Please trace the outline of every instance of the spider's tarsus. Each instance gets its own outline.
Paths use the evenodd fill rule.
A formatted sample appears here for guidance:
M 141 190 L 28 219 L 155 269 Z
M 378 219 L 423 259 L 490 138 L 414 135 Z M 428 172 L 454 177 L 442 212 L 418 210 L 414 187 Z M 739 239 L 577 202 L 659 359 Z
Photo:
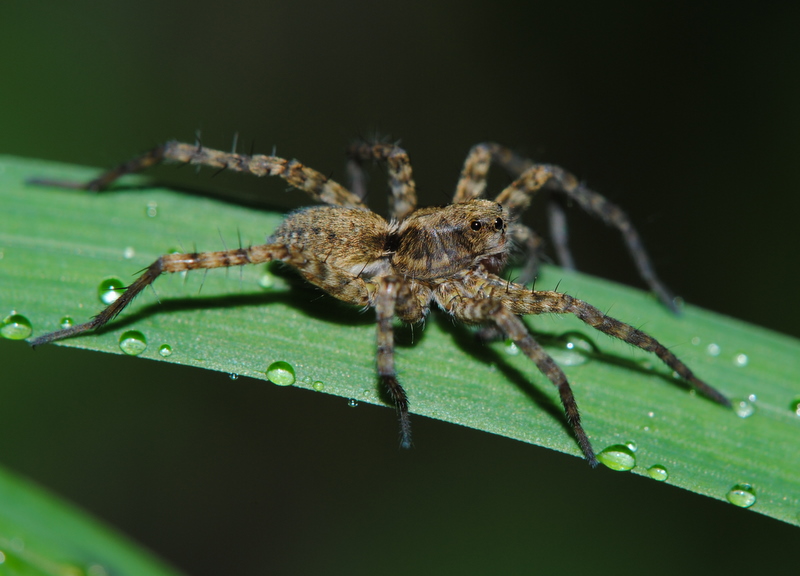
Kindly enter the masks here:
M 65 180 L 42 178 L 30 178 L 25 181 L 26 184 L 31 185 L 39 185 L 43 186 L 79 190 L 90 190 L 89 184 L 85 182 L 80 182 Z
M 413 445 L 412 442 L 410 424 L 410 420 L 407 412 L 400 415 L 400 440 L 399 447 L 404 450 L 411 449 Z
M 39 346 L 74 336 L 91 330 L 97 326 L 98 324 L 95 319 L 91 321 L 83 324 L 71 326 L 71 327 L 53 332 L 48 333 L 33 339 L 26 341 L 34 349 Z

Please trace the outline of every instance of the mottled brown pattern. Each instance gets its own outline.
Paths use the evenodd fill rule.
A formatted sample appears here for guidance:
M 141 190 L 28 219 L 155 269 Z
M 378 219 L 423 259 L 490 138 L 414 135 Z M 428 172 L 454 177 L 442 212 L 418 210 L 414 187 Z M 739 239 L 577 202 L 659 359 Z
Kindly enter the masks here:
M 473 148 L 464 165 L 453 205 L 417 209 L 415 186 L 407 153 L 394 144 L 359 143 L 349 149 L 349 168 L 357 187 L 355 194 L 299 162 L 271 156 L 228 153 L 171 141 L 86 183 L 38 182 L 100 191 L 125 173 L 135 172 L 165 160 L 280 177 L 326 206 L 312 207 L 290 214 L 265 245 L 213 252 L 164 255 L 154 262 L 120 297 L 89 322 L 34 338 L 30 343 L 35 346 L 76 335 L 104 325 L 122 311 L 136 295 L 163 273 L 281 261 L 298 270 L 306 280 L 346 303 L 376 309 L 378 376 L 399 415 L 401 447 L 411 446 L 408 396 L 395 375 L 393 318 L 414 324 L 425 319 L 432 303 L 463 322 L 490 326 L 512 340 L 557 388 L 568 421 L 589 464 L 598 464 L 590 441 L 581 424 L 577 403 L 564 373 L 528 331 L 520 316 L 550 313 L 573 314 L 593 328 L 652 353 L 704 395 L 724 405 L 731 405 L 723 395 L 700 379 L 669 350 L 652 337 L 634 327 L 610 317 L 588 303 L 555 291 L 537 291 L 499 277 L 514 241 L 532 253 L 525 268 L 529 275 L 535 271 L 535 254 L 541 242 L 534 232 L 516 221 L 538 191 L 546 187 L 561 193 L 621 231 L 643 276 L 666 304 L 672 305 L 671 297 L 655 276 L 637 234 L 621 210 L 578 182 L 574 176 L 555 166 L 535 164 L 498 145 L 484 143 Z M 362 199 L 367 195 L 360 163 L 371 160 L 387 164 L 392 197 L 390 221 L 368 210 Z M 493 200 L 483 199 L 490 162 L 497 162 L 517 178 Z M 553 208 L 554 218 L 564 219 L 560 208 Z M 566 243 L 566 229 L 560 231 Z

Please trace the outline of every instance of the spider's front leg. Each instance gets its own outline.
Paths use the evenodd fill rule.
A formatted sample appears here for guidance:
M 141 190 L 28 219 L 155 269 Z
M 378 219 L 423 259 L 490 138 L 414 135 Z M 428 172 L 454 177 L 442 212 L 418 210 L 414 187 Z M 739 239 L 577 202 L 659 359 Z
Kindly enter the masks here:
M 104 190 L 119 178 L 127 174 L 139 172 L 164 161 L 169 161 L 213 168 L 219 171 L 227 170 L 248 173 L 258 176 L 277 176 L 285 180 L 292 186 L 307 193 L 313 200 L 331 205 L 359 208 L 366 208 L 361 199 L 333 180 L 295 160 L 289 160 L 275 156 L 238 154 L 206 148 L 199 144 L 192 144 L 170 141 L 108 171 L 93 180 L 83 183 L 37 178 L 28 183 L 75 189 L 84 189 L 94 191 Z
M 163 255 L 155 261 L 112 303 L 90 321 L 85 323 L 43 335 L 28 341 L 34 347 L 81 334 L 99 328 L 114 318 L 128 306 L 136 296 L 162 274 L 201 269 L 206 269 L 263 263 L 274 260 L 281 260 L 291 263 L 299 258 L 297 254 L 282 244 L 269 244 L 222 251 Z
M 626 342 L 643 350 L 653 353 L 682 378 L 703 395 L 724 406 L 731 407 L 730 400 L 714 388 L 696 376 L 692 370 L 656 339 L 642 331 L 630 325 L 605 314 L 595 307 L 570 295 L 552 291 L 533 291 L 521 285 L 510 283 L 495 275 L 489 275 L 476 281 L 476 286 L 470 287 L 474 290 L 479 283 L 482 289 L 495 293 L 506 309 L 516 315 L 535 315 L 548 313 L 565 314 L 572 314 L 588 325 L 608 335 Z
M 380 279 L 379 285 L 375 298 L 375 303 L 377 327 L 377 368 L 380 381 L 395 406 L 397 410 L 400 428 L 400 446 L 407 449 L 412 446 L 408 399 L 405 391 L 398 381 L 394 365 L 394 333 L 392 323 L 395 316 L 395 307 L 401 280 L 393 277 L 385 277 Z
M 588 325 L 602 332 L 646 351 L 653 353 L 682 378 L 703 395 L 724 406 L 731 407 L 731 401 L 717 390 L 696 376 L 692 370 L 672 353 L 669 349 L 651 336 L 628 324 L 606 315 L 597 308 L 572 296 L 552 291 L 539 291 L 531 292 L 523 287 L 514 287 L 517 293 L 519 288 L 530 296 L 520 299 L 520 304 L 513 312 L 521 314 L 564 313 L 572 314 Z
M 518 155 L 508 148 L 495 143 L 476 144 L 470 151 L 466 160 L 456 189 L 455 202 L 462 202 L 483 196 L 485 190 L 488 171 L 493 161 L 518 178 L 495 198 L 513 215 L 519 215 L 527 208 L 535 194 L 543 187 L 556 193 L 580 206 L 587 212 L 620 231 L 627 248 L 641 277 L 664 305 L 674 312 L 679 312 L 674 295 L 658 277 L 637 231 L 624 211 L 601 195 L 588 188 L 571 173 L 555 165 L 535 163 Z M 549 204 L 548 211 L 552 239 L 559 262 L 565 268 L 574 269 L 574 263 L 567 244 L 568 238 L 565 216 L 557 200 L 553 199 Z M 543 169 L 549 175 L 546 184 L 530 180 L 530 174 Z M 525 269 L 533 269 L 534 263 L 528 262 Z M 523 278 L 523 283 L 528 282 L 530 278 Z M 529 259 L 537 258 L 534 253 Z
M 491 321 L 499 327 L 557 388 L 567 421 L 588 463 L 593 467 L 597 466 L 598 461 L 590 441 L 582 425 L 578 408 L 573 392 L 564 372 L 531 335 L 519 317 L 506 308 L 500 300 L 489 298 L 474 298 L 466 296 L 467 292 L 452 282 L 440 286 L 437 292 L 437 300 L 444 309 L 462 321 L 475 324 L 484 324 Z

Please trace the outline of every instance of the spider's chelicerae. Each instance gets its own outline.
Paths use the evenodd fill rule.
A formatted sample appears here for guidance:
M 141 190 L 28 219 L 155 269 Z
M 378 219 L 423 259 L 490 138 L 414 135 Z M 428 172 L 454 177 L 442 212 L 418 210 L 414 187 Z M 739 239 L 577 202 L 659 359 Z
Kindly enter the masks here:
M 597 330 L 651 352 L 701 393 L 721 404 L 731 405 L 723 395 L 700 379 L 668 349 L 652 337 L 565 293 L 527 288 L 522 284 L 535 276 L 539 237 L 517 220 L 536 192 L 544 188 L 566 197 L 620 230 L 642 277 L 665 304 L 674 308 L 672 296 L 655 276 L 637 233 L 621 210 L 561 168 L 525 160 L 504 147 L 490 143 L 474 146 L 466 159 L 452 205 L 417 208 L 415 185 L 407 153 L 396 145 L 384 143 L 359 143 L 349 147 L 349 171 L 353 176 L 353 192 L 299 162 L 272 156 L 229 153 L 172 141 L 83 184 L 46 181 L 53 185 L 101 191 L 125 173 L 135 172 L 166 160 L 279 177 L 327 206 L 310 207 L 290 214 L 264 245 L 221 251 L 164 255 L 156 260 L 120 297 L 89 322 L 40 336 L 30 342 L 34 347 L 101 327 L 122 311 L 143 289 L 164 273 L 281 261 L 296 269 L 309 282 L 342 301 L 364 308 L 375 308 L 377 327 L 377 367 L 379 379 L 396 407 L 399 417 L 401 446 L 410 447 L 409 401 L 394 368 L 393 318 L 409 323 L 422 322 L 433 304 L 465 323 L 489 325 L 511 339 L 558 389 L 566 417 L 587 460 L 593 467 L 598 461 L 581 423 L 577 405 L 565 374 L 528 331 L 520 316 L 550 313 L 570 313 Z M 369 160 L 386 164 L 391 192 L 389 221 L 367 209 L 361 164 Z M 516 177 L 494 200 L 483 199 L 489 165 L 494 161 Z M 513 243 L 528 250 L 521 284 L 500 277 Z M 555 203 L 551 210 L 556 251 L 568 262 L 563 214 Z

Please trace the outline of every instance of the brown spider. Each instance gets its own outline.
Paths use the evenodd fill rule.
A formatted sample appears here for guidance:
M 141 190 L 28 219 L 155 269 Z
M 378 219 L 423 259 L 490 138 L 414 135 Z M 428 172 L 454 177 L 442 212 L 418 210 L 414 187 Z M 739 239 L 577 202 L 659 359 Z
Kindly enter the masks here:
M 565 374 L 530 334 L 520 315 L 569 312 L 597 330 L 653 353 L 697 390 L 718 403 L 729 406 L 728 399 L 700 379 L 668 349 L 646 333 L 604 314 L 592 305 L 560 292 L 533 290 L 498 276 L 506 263 L 513 240 L 529 249 L 524 275 L 530 279 L 535 272 L 538 236 L 516 220 L 538 190 L 546 187 L 568 198 L 620 230 L 642 276 L 665 304 L 673 306 L 672 297 L 655 276 L 637 234 L 622 211 L 557 166 L 531 163 L 497 144 L 478 144 L 469 152 L 451 205 L 417 209 L 415 186 L 407 153 L 395 144 L 355 144 L 348 150 L 356 194 L 299 162 L 273 156 L 228 153 L 173 141 L 161 146 L 84 184 L 37 181 L 47 184 L 101 191 L 125 173 L 135 172 L 166 160 L 279 177 L 328 206 L 309 207 L 289 215 L 266 244 L 223 251 L 164 255 L 151 264 L 120 297 L 87 323 L 43 335 L 29 341 L 33 347 L 100 328 L 123 310 L 135 296 L 164 273 L 281 261 L 296 269 L 307 281 L 342 301 L 377 311 L 377 371 L 381 381 L 399 414 L 401 447 L 411 447 L 408 398 L 397 378 L 394 365 L 393 318 L 415 324 L 425 319 L 432 303 L 463 322 L 493 326 L 514 342 L 558 389 L 566 417 L 589 464 L 598 464 L 592 446 L 581 424 L 578 408 Z M 391 190 L 390 221 L 369 210 L 365 204 L 361 163 L 368 160 L 386 163 Z M 482 199 L 490 162 L 496 162 L 518 177 L 492 201 Z M 556 234 L 557 248 L 565 253 L 565 234 Z

